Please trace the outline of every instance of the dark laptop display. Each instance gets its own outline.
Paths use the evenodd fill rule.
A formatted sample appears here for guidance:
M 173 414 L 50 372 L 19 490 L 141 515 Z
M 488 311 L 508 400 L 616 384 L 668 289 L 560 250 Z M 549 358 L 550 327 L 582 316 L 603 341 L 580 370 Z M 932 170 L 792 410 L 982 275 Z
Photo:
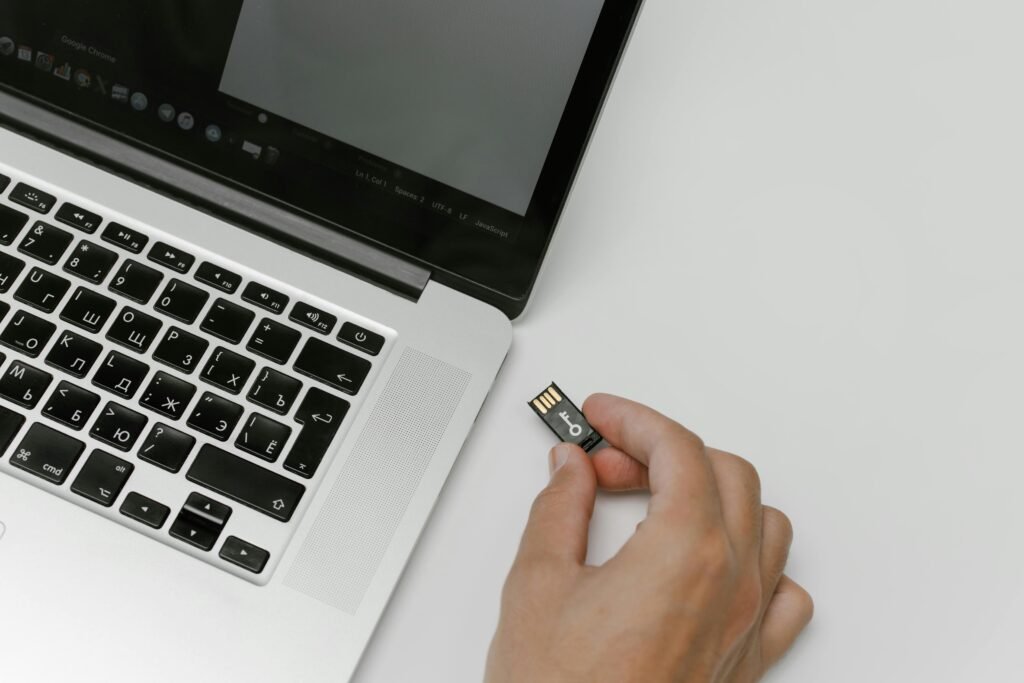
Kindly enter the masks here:
M 101 0 L 84 4 L 45 0 L 11 0 L 0 5 L 0 85 L 209 175 L 342 229 L 352 231 L 430 267 L 439 281 L 468 290 L 515 315 L 525 303 L 638 4 L 638 0 L 471 0 L 332 2 L 325 0 Z

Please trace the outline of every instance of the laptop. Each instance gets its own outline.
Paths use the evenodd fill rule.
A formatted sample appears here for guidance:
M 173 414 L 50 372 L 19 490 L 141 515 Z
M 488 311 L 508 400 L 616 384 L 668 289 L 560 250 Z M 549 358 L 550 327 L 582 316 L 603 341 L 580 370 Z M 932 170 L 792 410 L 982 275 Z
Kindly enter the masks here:
M 551 3 L 478 0 L 331 2 L 324 0 L 98 0 L 90 3 L 8 0 L 0 5 L 0 623 L 0 681 L 348 681 L 354 671 L 511 345 L 513 319 L 522 314 L 639 5 L 638 0 L 584 0 Z

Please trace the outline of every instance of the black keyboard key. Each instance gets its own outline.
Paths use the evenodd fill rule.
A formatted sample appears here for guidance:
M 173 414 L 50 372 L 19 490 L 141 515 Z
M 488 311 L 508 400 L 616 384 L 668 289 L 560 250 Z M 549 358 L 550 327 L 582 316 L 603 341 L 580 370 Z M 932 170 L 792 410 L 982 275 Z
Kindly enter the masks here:
M 0 205 L 0 244 L 7 246 L 13 243 L 22 230 L 29 221 L 28 215 L 8 207 Z
M 100 236 L 105 241 L 133 253 L 137 254 L 141 252 L 150 239 L 147 236 L 133 229 L 117 223 L 111 222 L 104 230 Z
M 140 436 L 149 419 L 141 414 L 113 402 L 108 402 L 90 432 L 93 437 L 123 451 L 130 451 Z
M 63 267 L 64 271 L 73 274 L 94 284 L 99 284 L 104 280 L 119 258 L 115 252 L 100 246 L 83 240 L 72 251 Z
M 102 217 L 95 213 L 81 208 L 69 203 L 64 203 L 55 215 L 56 220 L 67 225 L 71 226 L 90 234 L 94 233 L 102 222 Z
M 10 459 L 11 465 L 35 475 L 56 485 L 63 484 L 74 468 L 85 447 L 83 443 L 43 424 L 33 423 Z
M 60 334 L 57 341 L 45 360 L 47 364 L 60 369 L 77 378 L 83 378 L 90 370 L 102 351 L 102 345 L 75 332 L 65 331 Z
M 129 259 L 123 263 L 115 274 L 108 288 L 140 304 L 146 304 L 153 295 L 163 278 L 163 274 L 159 271 Z
M 371 362 L 318 339 L 308 339 L 295 363 L 295 370 L 349 394 L 357 394 L 371 369 Z
M 186 474 L 188 479 L 283 522 L 288 522 L 294 514 L 305 491 L 305 487 L 271 471 L 211 445 L 204 445 Z
M 94 412 L 100 401 L 99 396 L 66 381 L 62 381 L 51 396 L 43 409 L 42 414 L 75 430 L 81 430 Z
M 47 321 L 25 312 L 17 311 L 0 336 L 0 343 L 33 357 L 37 357 L 53 335 L 56 330 L 56 326 Z
M 78 287 L 60 314 L 62 320 L 95 334 L 99 332 L 106 323 L 116 307 L 116 301 L 84 287 Z
M 247 345 L 248 350 L 282 365 L 289 360 L 302 335 L 296 330 L 288 326 L 272 320 L 264 318 L 256 328 Z
M 340 341 L 363 351 L 370 355 L 376 356 L 380 353 L 385 343 L 385 338 L 381 335 L 372 332 L 350 322 L 345 322 L 341 329 L 338 338 Z
M 15 360 L 8 368 L 0 378 L 0 396 L 25 408 L 31 409 L 35 407 L 51 383 L 53 378 L 50 374 Z
M 188 498 L 185 505 L 172 525 L 170 531 L 171 535 L 205 551 L 212 549 L 231 514 L 231 508 L 199 494 L 193 493 Z
M 120 508 L 120 513 L 130 518 L 154 529 L 162 528 L 170 514 L 170 509 L 166 506 L 136 492 L 130 492 L 125 498 Z
M 138 353 L 144 353 L 152 344 L 163 324 L 159 319 L 127 306 L 120 311 L 107 333 L 106 338 Z
M 216 348 L 200 376 L 202 380 L 219 387 L 233 394 L 239 394 L 255 368 L 255 362 L 250 359 L 235 353 L 222 347 Z
M 50 194 L 32 187 L 24 183 L 18 183 L 10 192 L 9 198 L 12 202 L 44 214 L 48 213 L 56 203 L 56 197 Z
M 205 291 L 176 279 L 172 279 L 168 284 L 158 299 L 155 307 L 158 311 L 187 324 L 193 323 L 197 318 L 211 295 Z
M 232 402 L 206 391 L 202 396 L 192 412 L 187 422 L 188 426 L 223 442 L 229 437 L 241 416 L 243 412 L 242 407 Z
M 134 470 L 134 465 L 122 459 L 97 449 L 93 451 L 70 487 L 73 492 L 106 507 L 110 507 L 117 498 Z
M 284 468 L 306 478 L 311 478 L 319 467 L 351 406 L 347 401 L 316 388 L 310 388 L 297 412 L 294 420 L 304 426 L 295 441 L 284 464 Z
M 73 240 L 72 234 L 64 230 L 38 220 L 19 244 L 18 250 L 50 265 L 57 263 L 62 257 Z
M 47 313 L 52 313 L 70 288 L 70 281 L 38 268 L 34 267 L 15 292 L 14 297 L 19 301 Z
M 191 374 L 198 365 L 209 346 L 209 342 L 202 338 L 191 334 L 177 327 L 172 327 L 153 353 L 153 357 L 160 362 L 180 370 L 186 374 Z
M 209 262 L 205 262 L 200 265 L 195 274 L 195 279 L 228 294 L 234 293 L 241 284 L 242 278 L 236 274 L 226 270 Z
M 0 321 L 2 321 L 7 315 L 11 308 L 9 304 L 3 301 L 0 301 Z
M 6 293 L 25 268 L 25 262 L 18 258 L 2 252 L 0 252 L 0 293 Z
M 161 371 L 156 373 L 140 400 L 141 405 L 172 419 L 177 420 L 183 415 L 187 406 L 196 392 L 196 387 L 167 373 Z
M 11 178 L 5 175 L 0 174 L 0 194 L 4 191 L 11 182 Z
M 302 382 L 270 368 L 265 368 L 258 376 L 247 396 L 249 401 L 281 415 L 288 414 L 302 387 Z
M 148 256 L 149 260 L 158 263 L 179 273 L 185 273 L 191 268 L 195 261 L 195 257 L 181 250 L 161 242 L 156 242 L 150 251 Z
M 234 445 L 243 451 L 270 462 L 275 462 L 279 457 L 292 431 L 290 427 L 259 414 L 253 413 L 244 424 Z
M 256 546 L 234 536 L 228 536 L 219 554 L 220 558 L 255 574 L 260 574 L 266 566 L 270 556 L 268 552 Z
M 106 358 L 93 378 L 93 384 L 127 399 L 131 399 L 137 392 L 142 381 L 148 373 L 149 369 L 146 364 L 116 351 L 111 351 Z
M 139 458 L 174 473 L 179 471 L 187 459 L 196 442 L 194 437 L 164 424 L 158 422 L 150 432 L 139 451 Z
M 337 322 L 337 317 L 303 302 L 299 301 L 295 305 L 292 310 L 289 317 L 293 321 L 322 334 L 329 334 Z
M 202 330 L 230 343 L 237 344 L 241 342 L 255 317 L 254 312 L 223 299 L 217 299 L 209 311 L 201 326 Z
M 25 422 L 25 417 L 14 411 L 0 405 L 0 457 L 1 459 Z
M 243 300 L 253 304 L 273 313 L 280 314 L 286 309 L 289 302 L 288 296 L 276 291 L 256 282 L 250 282 L 243 291 L 242 296 Z

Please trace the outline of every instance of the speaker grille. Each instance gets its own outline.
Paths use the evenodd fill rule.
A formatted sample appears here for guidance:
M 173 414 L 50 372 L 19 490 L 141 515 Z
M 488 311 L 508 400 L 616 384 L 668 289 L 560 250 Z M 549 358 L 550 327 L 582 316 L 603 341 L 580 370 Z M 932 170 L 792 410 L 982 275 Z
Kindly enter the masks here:
M 371 414 L 286 578 L 285 585 L 351 614 L 355 614 L 418 485 L 470 381 L 470 373 L 415 350 L 406 348 Z

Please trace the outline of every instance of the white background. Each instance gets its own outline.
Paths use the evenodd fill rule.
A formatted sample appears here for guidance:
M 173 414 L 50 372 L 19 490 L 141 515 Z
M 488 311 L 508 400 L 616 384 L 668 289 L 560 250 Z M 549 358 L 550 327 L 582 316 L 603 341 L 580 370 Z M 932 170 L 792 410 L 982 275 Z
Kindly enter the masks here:
M 711 444 L 745 455 L 762 470 L 766 501 L 789 512 L 797 529 L 790 573 L 816 596 L 818 615 L 805 637 L 769 681 L 792 683 L 1019 681 L 1024 547 L 1024 452 L 1020 426 L 1024 420 L 1024 77 L 1024 6 L 1015 0 L 648 0 L 527 315 L 518 323 L 513 351 L 355 680 L 365 683 L 478 681 L 497 616 L 498 598 L 530 501 L 546 480 L 546 453 L 552 439 L 525 404 L 551 378 L 578 399 L 602 389 L 646 401 L 693 427 Z M 601 500 L 592 529 L 594 561 L 606 557 L 632 528 L 646 501 L 636 496 Z

